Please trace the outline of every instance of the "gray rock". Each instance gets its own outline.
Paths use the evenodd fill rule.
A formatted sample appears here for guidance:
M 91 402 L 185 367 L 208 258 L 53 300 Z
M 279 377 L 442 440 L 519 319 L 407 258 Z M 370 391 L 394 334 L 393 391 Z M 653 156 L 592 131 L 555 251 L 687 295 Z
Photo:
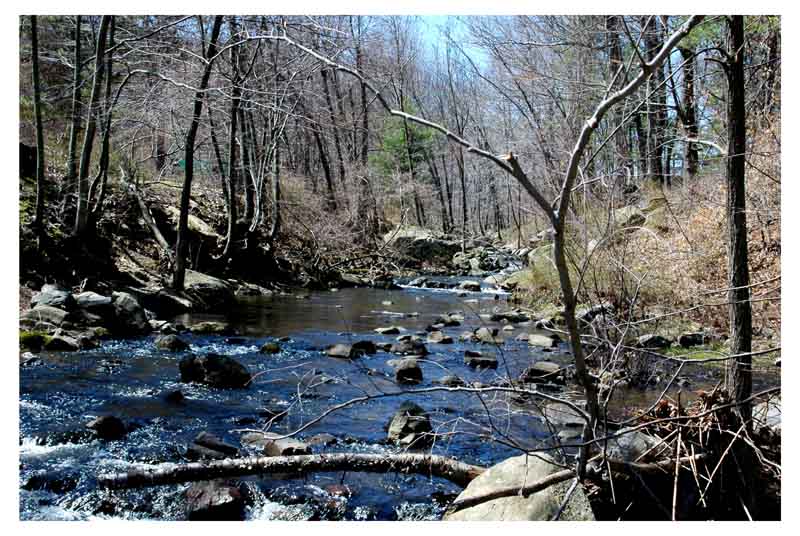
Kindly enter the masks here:
M 46 305 L 65 310 L 72 310 L 76 305 L 75 300 L 68 290 L 51 284 L 47 284 L 42 287 L 41 291 L 35 294 L 31 299 L 31 306 L 34 307 L 38 305 Z
M 440 324 L 444 327 L 455 327 L 460 326 L 464 319 L 463 315 L 451 314 L 443 314 L 436 318 L 435 323 Z
M 320 433 L 315 435 L 308 440 L 308 444 L 311 446 L 329 446 L 334 445 L 338 443 L 338 438 L 332 434 L 326 433 Z
M 301 441 L 291 438 L 280 438 L 279 434 L 264 432 L 262 433 L 253 432 L 244 434 L 241 438 L 242 444 L 262 451 L 265 456 L 287 456 L 311 454 L 311 450 L 309 445 Z
M 162 350 L 172 351 L 175 352 L 189 350 L 189 344 L 178 336 L 173 334 L 168 335 L 162 335 L 157 337 L 154 343 L 156 347 Z
M 223 454 L 229 456 L 237 456 L 239 452 L 238 448 L 231 444 L 223 441 L 213 434 L 206 431 L 202 431 L 194 438 L 194 443 L 201 446 Z
M 432 382 L 446 387 L 457 387 L 465 385 L 463 380 L 457 376 L 453 375 L 446 375 L 439 379 Z
M 607 449 L 608 456 L 613 459 L 629 462 L 638 461 L 643 462 L 651 460 L 659 459 L 670 454 L 671 449 L 657 438 L 648 435 L 639 431 L 630 431 L 624 429 L 617 432 L 620 436 L 608 440 Z M 602 449 L 602 443 L 597 447 Z
M 182 359 L 179 364 L 180 373 L 182 382 L 204 383 L 217 388 L 244 388 L 251 382 L 251 376 L 246 367 L 230 357 L 213 354 L 209 354 L 202 356 L 188 356 Z
M 245 504 L 241 491 L 236 487 L 216 481 L 194 483 L 186 492 L 186 508 L 188 521 L 240 521 L 244 519 Z
M 149 323 L 144 309 L 139 303 L 131 294 L 124 292 L 114 292 L 112 295 L 113 300 L 112 302 L 114 314 L 113 330 L 125 335 L 130 335 L 141 334 L 149 331 Z
M 398 360 L 390 360 L 392 365 L 395 370 L 395 378 L 398 384 L 419 384 L 423 379 L 423 375 L 416 359 L 412 358 L 405 358 Z
M 20 318 L 20 326 L 34 330 L 49 329 L 51 330 L 67 321 L 69 314 L 64 310 L 48 305 L 38 305 L 22 314 Z
M 480 282 L 471 280 L 465 280 L 460 283 L 457 288 L 460 290 L 463 290 L 473 292 L 480 292 L 481 288 Z
M 194 334 L 205 335 L 226 335 L 231 334 L 232 331 L 228 325 L 222 322 L 210 321 L 203 321 L 190 326 L 189 330 Z
M 50 351 L 76 351 L 80 349 L 80 342 L 74 338 L 64 335 L 54 335 L 44 343 L 44 349 Z
M 425 410 L 412 402 L 407 401 L 402 404 L 390 421 L 388 426 L 387 437 L 390 441 L 405 446 L 410 446 L 423 447 L 429 445 L 433 441 L 432 430 L 429 416 Z
M 88 291 L 75 295 L 75 300 L 79 308 L 91 311 L 97 310 L 106 311 L 110 310 L 112 303 L 112 297 L 103 296 L 97 293 Z
M 529 345 L 534 346 L 546 348 L 551 348 L 557 346 L 558 342 L 550 336 L 538 334 L 530 334 L 528 337 L 528 341 Z
M 478 352 L 467 350 L 465 353 L 464 361 L 467 366 L 478 369 L 496 369 L 498 366 L 497 358 L 493 355 L 485 355 L 480 352 Z
M 454 342 L 452 337 L 446 335 L 441 331 L 433 331 L 428 334 L 426 343 L 443 344 L 451 344 Z
M 389 326 L 387 327 L 376 328 L 374 331 L 380 334 L 385 335 L 395 335 L 400 333 L 401 328 L 394 326 Z
M 235 302 L 235 295 L 231 286 L 226 282 L 220 279 L 198 272 L 191 270 L 187 270 L 185 276 L 184 293 L 203 309 L 208 309 L 227 306 Z
M 520 380 L 526 383 L 543 383 L 550 382 L 563 384 L 565 381 L 563 371 L 560 366 L 556 363 L 548 361 L 539 361 L 526 369 L 521 375 Z
M 348 344 L 338 343 L 326 348 L 325 352 L 328 356 L 343 359 L 354 359 L 359 357 L 363 354 L 355 350 L 354 350 L 352 345 Z
M 504 339 L 497 337 L 498 333 L 498 329 L 485 327 L 481 327 L 475 330 L 474 335 L 477 340 L 482 343 L 489 344 L 502 344 Z
M 423 342 L 417 339 L 410 339 L 408 340 L 400 341 L 392 345 L 390 351 L 395 354 L 406 355 L 424 356 L 428 354 L 428 351 Z
M 571 484 L 569 480 L 534 493 L 527 497 L 519 496 L 506 497 L 490 501 L 453 513 L 445 514 L 444 521 L 544 521 L 552 519 L 557 512 Z M 522 455 L 510 458 L 490 468 L 472 481 L 455 500 L 461 500 L 490 493 L 496 490 L 511 487 L 521 487 L 538 481 L 563 469 L 548 455 L 538 454 L 533 456 Z M 570 500 L 558 519 L 567 521 L 595 520 L 591 507 L 580 484 L 574 491 Z

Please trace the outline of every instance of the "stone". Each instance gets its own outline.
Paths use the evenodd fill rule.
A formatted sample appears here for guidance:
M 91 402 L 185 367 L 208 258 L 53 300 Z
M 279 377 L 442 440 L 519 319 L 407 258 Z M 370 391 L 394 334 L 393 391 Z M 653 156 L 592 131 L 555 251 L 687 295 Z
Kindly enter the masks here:
M 496 369 L 498 366 L 497 358 L 493 355 L 484 355 L 479 352 L 475 352 L 468 350 L 465 353 L 464 361 L 467 366 L 478 369 Z
M 424 343 L 416 339 L 400 341 L 392 345 L 390 349 L 391 353 L 403 355 L 407 355 L 424 356 L 428 354 L 428 351 Z
M 164 399 L 167 403 L 174 404 L 180 404 L 185 401 L 185 397 L 183 393 L 179 390 L 168 391 L 168 392 L 164 394 Z
M 192 325 L 189 329 L 193 334 L 206 335 L 226 335 L 232 333 L 228 325 L 222 322 L 210 321 L 205 321 Z
M 423 379 L 423 375 L 416 359 L 412 358 L 406 358 L 398 360 L 389 360 L 395 362 L 391 364 L 395 370 L 395 378 L 398 384 L 419 384 Z
M 353 345 L 347 344 L 339 343 L 330 346 L 326 348 L 325 352 L 327 356 L 343 359 L 354 359 L 359 357 L 363 354 L 353 349 Z
M 80 349 L 80 342 L 74 338 L 64 335 L 54 335 L 47 340 L 44 345 L 43 348 L 48 351 L 76 351 Z
M 244 519 L 245 505 L 241 491 L 236 487 L 215 481 L 193 483 L 186 493 L 186 504 L 187 517 L 189 521 L 240 521 Z
M 537 334 L 530 334 L 527 341 L 529 345 L 534 346 L 546 348 L 551 348 L 557 346 L 558 341 L 549 336 Z
M 311 446 L 329 446 L 334 445 L 338 443 L 338 438 L 332 434 L 326 433 L 320 433 L 315 435 L 308 440 L 308 444 Z
M 564 373 L 560 366 L 556 363 L 548 361 L 538 361 L 524 371 L 520 377 L 520 381 L 527 383 L 539 383 L 548 382 L 561 384 L 565 383 Z
M 518 311 L 506 311 L 508 312 L 497 313 L 491 314 L 490 320 L 496 322 L 504 321 L 512 323 L 519 323 L 526 322 L 530 321 L 530 317 L 526 314 Z
M 266 432 L 250 432 L 242 435 L 241 440 L 242 444 L 255 449 L 261 450 L 265 456 L 283 456 L 304 455 L 311 454 L 311 450 L 309 445 L 296 439 L 290 438 L 283 438 L 278 434 Z
M 415 446 L 422 447 L 430 445 L 433 439 L 432 428 L 429 415 L 423 408 L 412 402 L 406 400 L 398 409 L 389 422 L 387 434 L 387 439 L 394 443 L 409 447 Z
M 461 281 L 457 288 L 460 290 L 463 290 L 473 292 L 480 292 L 481 288 L 480 282 L 472 280 Z
M 391 326 L 387 327 L 376 328 L 374 331 L 382 335 L 396 335 L 400 333 L 400 328 L 396 326 Z
M 124 335 L 134 335 L 148 332 L 150 328 L 144 308 L 139 303 L 134 296 L 125 292 L 115 292 L 111 295 L 113 299 L 112 304 L 114 312 L 112 330 Z
M 69 314 L 64 310 L 48 305 L 38 305 L 23 313 L 20 318 L 20 327 L 24 327 L 31 330 L 46 329 L 53 329 L 63 324 L 68 318 Z
M 223 454 L 229 456 L 237 456 L 239 452 L 238 448 L 230 444 L 223 441 L 213 434 L 206 431 L 202 431 L 194 438 L 194 443 L 201 446 Z
M 57 494 L 63 494 L 73 490 L 77 487 L 80 475 L 76 473 L 66 473 L 62 470 L 40 470 L 29 477 L 22 486 L 22 489 L 30 491 L 42 490 Z
M 374 342 L 367 340 L 361 340 L 352 344 L 352 350 L 361 354 L 374 355 L 377 351 L 377 347 Z
M 213 354 L 208 354 L 201 356 L 187 356 L 180 361 L 179 365 L 181 381 L 185 383 L 202 383 L 219 388 L 246 388 L 252 378 L 246 367 L 230 357 Z
M 162 335 L 157 337 L 154 343 L 157 348 L 163 350 L 175 352 L 184 351 L 189 349 L 189 345 L 186 341 L 174 334 L 167 335 Z
M 622 429 L 614 434 L 623 434 L 608 440 L 607 447 L 607 453 L 610 458 L 627 462 L 644 462 L 670 457 L 671 449 L 659 439 L 637 430 Z M 598 448 L 602 450 L 602 444 L 598 444 Z
M 419 277 L 414 279 L 408 283 L 408 286 L 415 287 L 421 287 L 419 288 L 425 287 L 426 283 L 428 282 L 428 278 L 426 277 Z
M 416 260 L 426 262 L 445 263 L 449 261 L 456 252 L 460 251 L 462 245 L 456 240 L 450 240 L 443 235 L 422 228 L 406 225 L 388 232 L 384 237 L 384 242 L 392 246 L 400 252 Z
M 488 501 L 444 516 L 444 521 L 547 521 L 552 519 L 558 511 L 571 485 L 571 478 L 525 497 L 517 495 Z M 457 498 L 456 501 L 487 494 L 499 489 L 521 487 L 538 481 L 562 470 L 553 458 L 543 453 L 530 456 L 524 455 L 509 458 L 498 464 L 491 467 L 472 481 Z M 591 507 L 581 485 L 578 484 L 559 519 L 564 521 L 595 520 Z
M 671 341 L 665 337 L 655 334 L 647 334 L 639 337 L 636 342 L 636 346 L 640 348 L 653 349 L 661 349 L 671 347 Z
M 112 298 L 107 296 L 103 296 L 97 293 L 88 291 L 75 295 L 75 300 L 78 307 L 82 309 L 91 310 L 89 311 L 99 310 L 104 312 L 111 309 L 112 302 Z
M 31 306 L 34 307 L 38 305 L 45 305 L 58 308 L 67 311 L 71 310 L 75 307 L 76 303 L 74 298 L 68 290 L 51 284 L 45 284 L 38 293 L 34 294 L 31 300 Z
M 234 291 L 228 283 L 212 276 L 191 270 L 186 270 L 184 289 L 184 293 L 196 304 L 202 309 L 206 310 L 228 306 L 235 302 L 235 296 Z
M 680 335 L 678 339 L 679 345 L 685 348 L 702 345 L 708 342 L 708 337 L 704 333 L 700 332 L 688 332 Z
M 441 344 L 451 344 L 454 342 L 452 337 L 446 335 L 441 331 L 433 331 L 428 334 L 426 342 L 428 343 Z
M 437 317 L 434 324 L 440 324 L 444 327 L 455 327 L 460 326 L 464 319 L 464 317 L 460 315 L 452 314 L 444 314 Z
M 476 339 L 480 342 L 486 344 L 502 344 L 504 339 L 497 337 L 498 333 L 498 328 L 479 327 L 474 333 Z
M 453 375 L 447 375 L 432 382 L 446 387 L 458 387 L 466 385 L 463 380 L 457 376 Z
M 260 353 L 265 354 L 276 354 L 281 352 L 281 346 L 276 342 L 268 342 L 262 345 L 260 349 Z
M 127 433 L 126 425 L 118 418 L 114 416 L 101 416 L 94 419 L 85 425 L 86 428 L 94 431 L 98 438 L 108 441 L 123 439 Z

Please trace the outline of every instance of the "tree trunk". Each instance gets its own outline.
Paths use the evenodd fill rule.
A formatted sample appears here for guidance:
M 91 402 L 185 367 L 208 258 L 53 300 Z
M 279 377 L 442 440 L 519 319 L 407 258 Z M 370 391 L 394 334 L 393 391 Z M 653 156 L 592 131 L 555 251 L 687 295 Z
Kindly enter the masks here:
M 187 134 L 185 146 L 185 174 L 183 188 L 181 194 L 179 220 L 176 247 L 176 256 L 175 270 L 173 276 L 173 289 L 177 291 L 183 291 L 185 276 L 185 259 L 188 248 L 188 217 L 194 166 L 194 147 L 202 109 L 204 95 L 211 73 L 213 63 L 211 59 L 216 55 L 217 43 L 222 22 L 223 16 L 215 16 L 212 32 L 207 54 L 209 61 L 206 63 L 198 90 L 195 95 L 192 121 Z
M 102 16 L 96 47 L 95 66 L 92 91 L 88 108 L 86 126 L 80 162 L 78 181 L 78 196 L 76 221 L 73 233 L 77 236 L 83 235 L 87 227 L 89 214 L 88 195 L 89 186 L 88 181 L 88 176 L 96 127 L 97 106 L 99 100 L 105 65 L 103 58 L 105 51 L 106 39 L 111 16 Z
M 338 122 L 335 113 L 330 92 L 328 80 L 328 70 L 326 69 L 321 70 L 322 85 L 332 127 L 334 143 L 338 161 L 338 167 L 340 184 L 344 187 L 345 177 L 345 168 L 338 128 Z
M 226 244 L 223 252 L 223 256 L 231 256 L 233 249 L 233 244 L 236 239 L 236 233 L 237 215 L 235 199 L 236 195 L 236 182 L 237 178 L 236 169 L 236 145 L 237 122 L 239 115 L 240 95 L 241 89 L 235 81 L 231 101 L 228 158 L 227 181 L 232 201 L 229 205 L 228 210 L 228 222 Z M 242 177 L 244 181 L 248 181 L 246 173 L 242 173 Z
M 98 484 L 101 488 L 115 489 L 174 484 L 186 482 L 267 474 L 290 474 L 298 477 L 314 472 L 329 472 L 348 471 L 382 473 L 392 472 L 413 473 L 443 478 L 463 487 L 486 470 L 482 467 L 466 464 L 445 456 L 426 454 L 374 454 L 335 453 L 331 454 L 253 457 L 228 459 L 216 461 L 187 463 L 179 465 L 167 464 L 153 469 L 133 470 L 123 473 L 98 476 Z
M 110 149 L 111 123 L 113 108 L 116 103 L 116 99 L 112 100 L 111 95 L 112 91 L 113 57 L 113 51 L 106 59 L 105 71 L 107 71 L 104 100 L 105 122 L 101 144 L 101 151 L 98 172 L 91 184 L 88 194 L 88 198 L 90 205 L 94 198 L 98 183 L 100 186 L 100 191 L 93 209 L 91 210 L 90 219 L 93 223 L 95 219 L 94 216 L 100 208 L 105 195 L 109 164 L 110 164 Z M 116 19 L 112 15 L 108 36 L 108 48 L 112 48 L 114 44 L 115 26 Z
M 731 59 L 728 64 L 728 154 L 726 170 L 727 182 L 727 207 L 729 231 L 729 247 L 728 257 L 729 278 L 730 350 L 733 355 L 748 354 L 752 349 L 752 323 L 750 298 L 747 235 L 745 178 L 746 124 L 744 62 L 744 33 L 742 16 L 731 16 L 729 22 L 729 52 Z M 730 361 L 726 376 L 726 386 L 736 401 L 746 400 L 751 394 L 752 388 L 751 355 L 743 355 Z M 744 422 L 749 422 L 751 417 L 751 404 L 745 403 L 738 407 L 738 411 Z
M 72 107 L 68 151 L 68 165 L 66 177 L 67 186 L 70 187 L 75 180 L 77 175 L 77 146 L 78 130 L 80 121 L 81 95 L 81 16 L 77 14 L 76 18 L 74 38 L 74 57 Z
M 37 189 L 34 222 L 37 233 L 40 237 L 44 234 L 45 165 L 44 152 L 44 139 L 41 112 L 41 92 L 39 66 L 38 39 L 37 16 L 30 16 L 31 28 L 32 79 L 34 98 L 34 110 L 36 137 L 36 179 Z
M 683 103 L 681 107 L 682 113 L 681 118 L 688 138 L 692 139 L 696 139 L 699 133 L 696 117 L 695 78 L 695 51 L 693 47 L 682 46 L 678 48 L 684 61 L 683 74 Z M 698 169 L 698 149 L 696 144 L 689 142 L 685 143 L 686 170 L 689 178 L 692 179 L 697 175 Z

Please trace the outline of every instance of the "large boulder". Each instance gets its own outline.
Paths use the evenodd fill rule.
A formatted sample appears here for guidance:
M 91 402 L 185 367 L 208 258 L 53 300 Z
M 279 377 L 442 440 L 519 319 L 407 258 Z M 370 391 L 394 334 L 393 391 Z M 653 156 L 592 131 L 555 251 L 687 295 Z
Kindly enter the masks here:
M 246 367 L 230 357 L 213 354 L 209 354 L 201 356 L 187 356 L 180 361 L 179 365 L 181 381 L 187 383 L 202 383 L 219 388 L 244 388 L 251 382 L 251 375 Z
M 537 347 L 550 348 L 557 346 L 558 340 L 551 336 L 539 334 L 529 334 L 527 341 L 529 345 Z
M 432 428 L 429 416 L 423 408 L 412 402 L 406 401 L 398 409 L 390 421 L 388 426 L 387 437 L 389 441 L 408 447 L 414 446 L 419 447 L 430 445 L 433 439 Z
M 527 497 L 517 495 L 488 501 L 469 508 L 445 515 L 444 520 L 451 521 L 544 521 L 551 520 L 558 511 L 571 484 L 570 479 L 532 494 Z M 532 456 L 523 455 L 510 458 L 490 468 L 473 480 L 455 500 L 460 500 L 484 495 L 500 489 L 530 485 L 559 471 L 563 468 L 547 455 L 539 454 Z M 569 521 L 595 520 L 591 507 L 580 484 L 574 491 L 559 519 Z
M 34 307 L 38 305 L 47 305 L 65 310 L 70 310 L 74 308 L 76 304 L 75 300 L 69 290 L 50 284 L 45 284 L 40 291 L 31 298 L 31 306 Z
M 46 330 L 51 332 L 68 320 L 69 313 L 61 309 L 48 305 L 38 305 L 23 313 L 20 318 L 20 327 L 30 330 Z
M 240 521 L 244 519 L 245 502 L 242 493 L 237 487 L 216 481 L 194 483 L 186 492 L 186 508 L 188 521 Z
M 150 329 L 147 317 L 144 309 L 133 295 L 126 292 L 114 292 L 112 295 L 112 304 L 114 313 L 112 327 L 115 332 L 125 335 L 134 335 L 148 332 Z
M 191 311 L 194 307 L 193 301 L 183 295 L 165 287 L 155 286 L 156 287 L 136 288 L 127 287 L 126 291 L 133 295 L 141 305 L 148 310 L 153 311 L 160 318 L 164 318 Z
M 616 460 L 620 460 L 628 462 L 645 462 L 670 456 L 671 450 L 664 442 L 657 438 L 636 430 L 623 429 L 615 433 L 619 436 L 608 440 L 606 452 L 609 457 Z M 598 448 L 602 449 L 603 445 L 599 443 Z
M 44 349 L 48 351 L 78 351 L 81 347 L 79 341 L 76 339 L 67 335 L 59 333 L 52 336 L 44 343 Z
M 198 272 L 191 270 L 187 270 L 186 273 L 184 287 L 184 293 L 197 305 L 199 309 L 210 309 L 229 306 L 235 302 L 235 296 L 233 287 L 223 280 Z
M 384 236 L 384 242 L 390 244 L 404 254 L 419 261 L 436 262 L 442 263 L 449 261 L 456 252 L 462 247 L 458 241 L 448 239 L 447 237 L 422 228 L 411 226 L 405 226 L 391 231 Z

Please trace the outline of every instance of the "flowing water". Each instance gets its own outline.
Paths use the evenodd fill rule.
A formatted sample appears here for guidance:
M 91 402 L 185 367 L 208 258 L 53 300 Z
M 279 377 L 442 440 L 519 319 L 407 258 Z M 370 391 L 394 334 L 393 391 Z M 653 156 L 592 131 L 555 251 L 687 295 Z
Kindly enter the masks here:
M 499 332 L 506 341 L 500 352 L 486 345 L 458 342 L 458 334 L 486 322 L 479 316 L 509 309 L 505 294 L 493 292 L 466 293 L 408 288 L 391 291 L 363 288 L 245 300 L 227 315 L 191 314 L 173 319 L 186 325 L 205 320 L 225 321 L 238 331 L 237 337 L 184 335 L 194 354 L 217 353 L 231 356 L 246 366 L 256 378 L 246 390 L 224 390 L 180 382 L 178 363 L 187 352 L 170 353 L 154 348 L 154 336 L 106 342 L 98 349 L 69 353 L 40 353 L 38 363 L 20 368 L 20 484 L 42 473 L 63 484 L 55 491 L 20 489 L 21 519 L 89 519 L 102 518 L 185 519 L 187 484 L 114 492 L 96 489 L 95 475 L 160 463 L 184 461 L 185 448 L 200 431 L 208 431 L 238 447 L 241 429 L 261 428 L 267 420 L 262 410 L 288 410 L 287 416 L 269 429 L 281 434 L 297 430 L 334 404 L 365 395 L 385 395 L 336 412 L 298 434 L 303 440 L 325 431 L 337 437 L 337 445 L 313 447 L 314 452 L 400 453 L 401 449 L 385 442 L 387 423 L 403 401 L 412 400 L 429 412 L 434 429 L 441 435 L 431 450 L 470 463 L 489 465 L 519 453 L 519 449 L 547 445 L 552 431 L 530 403 L 502 394 L 470 394 L 439 391 L 420 394 L 412 391 L 436 386 L 431 382 L 448 374 L 487 385 L 517 376 L 532 362 L 543 359 L 569 364 L 568 350 L 564 344 L 548 352 L 514 340 L 515 335 L 532 332 L 529 326 Z M 319 473 L 296 479 L 285 475 L 245 478 L 249 499 L 247 519 L 438 519 L 443 511 L 441 504 L 461 490 L 449 481 L 417 475 L 350 473 Z M 350 361 L 331 358 L 320 351 L 330 344 L 367 339 L 377 342 L 394 342 L 395 336 L 378 335 L 373 329 L 396 324 L 411 334 L 421 331 L 445 312 L 461 312 L 466 318 L 460 327 L 445 328 L 455 344 L 426 344 L 430 353 L 420 364 L 425 379 L 417 386 L 398 386 L 387 360 L 397 357 L 384 352 Z M 95 416 L 113 414 L 135 428 L 123 441 L 82 441 L 67 437 Z M 472 370 L 463 363 L 465 349 L 497 352 L 498 370 Z M 279 340 L 281 352 L 272 356 L 258 353 L 262 343 Z M 182 403 L 169 403 L 164 394 L 179 389 L 186 398 Z M 347 486 L 346 498 L 333 491 Z

